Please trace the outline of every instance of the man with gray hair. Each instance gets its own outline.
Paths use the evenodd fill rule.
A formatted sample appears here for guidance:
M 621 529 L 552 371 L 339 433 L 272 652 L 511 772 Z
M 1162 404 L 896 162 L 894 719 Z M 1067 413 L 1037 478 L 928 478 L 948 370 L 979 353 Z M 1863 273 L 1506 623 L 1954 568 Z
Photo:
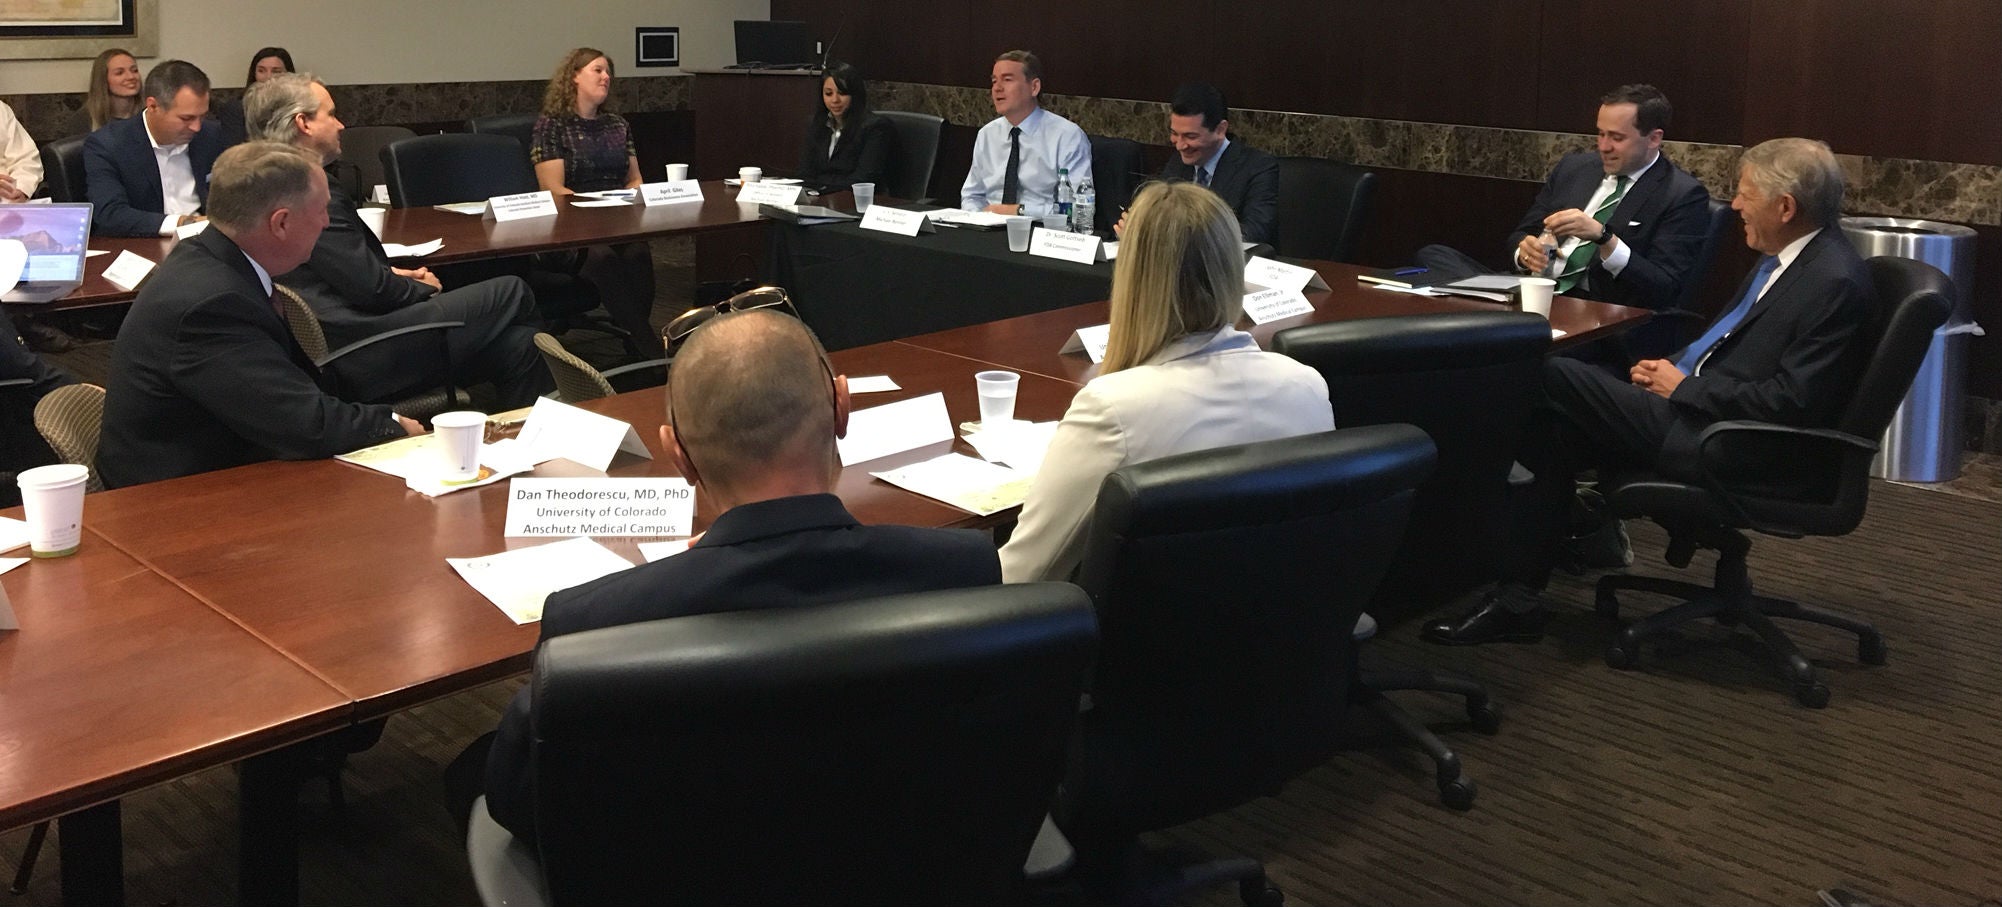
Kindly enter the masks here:
M 296 344 L 275 303 L 271 274 L 287 272 L 306 260 L 326 222 L 328 184 L 316 161 L 287 145 L 253 142 L 231 148 L 216 159 L 209 200 L 211 228 L 178 244 L 142 287 L 114 346 L 98 464 L 105 485 L 119 487 L 272 459 L 323 458 L 422 431 L 421 426 L 392 412 L 389 406 L 348 403 L 323 391 L 317 369 Z
M 1624 380 L 1583 361 L 1557 356 L 1546 364 L 1545 385 L 1554 412 L 1531 431 L 1520 461 L 1536 474 L 1521 536 L 1529 540 L 1502 581 L 1471 614 L 1426 626 L 1424 637 L 1443 644 L 1536 640 L 1547 618 L 1538 595 L 1557 556 L 1575 476 L 1584 467 L 1645 463 L 1666 476 L 1693 481 L 1700 433 L 1714 422 L 1750 419 L 1803 428 L 1831 427 L 1851 395 L 1875 340 L 1864 333 L 1879 304 L 1864 265 L 1839 228 L 1844 186 L 1843 172 L 1825 143 L 1781 137 L 1746 150 L 1733 203 L 1742 220 L 1747 244 L 1763 256 L 1722 313 L 1696 341 L 1671 357 L 1634 363 Z
M 153 67 L 143 83 L 144 107 L 137 116 L 111 122 L 88 136 L 83 146 L 87 196 L 94 207 L 92 232 L 110 236 L 172 236 L 178 227 L 198 220 L 208 192 L 211 167 L 225 146 L 219 128 L 204 128 L 209 108 L 210 80 L 200 69 L 185 61 L 167 60 Z
M 438 321 L 462 321 L 463 326 L 446 330 L 443 361 L 437 335 L 425 331 L 382 341 L 347 355 L 332 367 L 347 393 L 362 401 L 393 401 L 451 383 L 493 382 L 501 409 L 521 407 L 554 390 L 554 382 L 532 342 L 540 326 L 531 289 L 517 276 L 503 276 L 448 290 L 427 268 L 393 268 L 380 241 L 345 193 L 333 192 L 328 207 L 328 222 L 305 264 L 275 279 L 298 293 L 320 320 L 332 347 L 341 347 L 398 328 Z M 251 138 L 288 144 L 312 154 L 325 167 L 332 186 L 343 125 L 336 115 L 334 100 L 324 84 L 309 74 L 287 73 L 250 86 L 244 97 L 245 122 Z

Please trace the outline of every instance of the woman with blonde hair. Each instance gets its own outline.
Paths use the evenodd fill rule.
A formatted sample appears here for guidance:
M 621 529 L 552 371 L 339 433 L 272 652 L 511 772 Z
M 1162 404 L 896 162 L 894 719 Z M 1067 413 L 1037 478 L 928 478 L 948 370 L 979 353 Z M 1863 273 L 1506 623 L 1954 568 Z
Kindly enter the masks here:
M 560 197 L 574 193 L 637 188 L 642 180 L 628 122 L 607 109 L 614 67 L 606 55 L 593 47 L 570 50 L 547 85 L 540 115 L 533 127 L 530 157 L 540 187 Z M 586 248 L 575 265 L 578 275 L 595 286 L 606 309 L 626 331 L 642 357 L 655 358 L 664 354 L 662 339 L 650 322 L 655 290 L 651 251 L 644 241 Z
M 112 48 L 101 52 L 93 62 L 83 108 L 90 122 L 90 130 L 95 131 L 111 121 L 125 119 L 138 112 L 143 106 L 141 95 L 142 75 L 132 54 L 122 49 Z
M 1191 183 L 1154 183 L 1141 190 L 1128 212 L 1112 286 L 1109 341 L 1099 374 L 1079 391 L 1058 427 L 1025 502 L 1014 535 L 1000 552 L 1005 581 L 1068 580 L 1082 556 L 1090 512 L 1104 477 L 1125 465 L 1187 452 L 1330 430 L 1334 424 L 1325 381 L 1312 367 L 1260 349 L 1253 338 L 1233 326 L 1242 313 L 1244 269 L 1241 234 L 1233 211 L 1213 192 Z

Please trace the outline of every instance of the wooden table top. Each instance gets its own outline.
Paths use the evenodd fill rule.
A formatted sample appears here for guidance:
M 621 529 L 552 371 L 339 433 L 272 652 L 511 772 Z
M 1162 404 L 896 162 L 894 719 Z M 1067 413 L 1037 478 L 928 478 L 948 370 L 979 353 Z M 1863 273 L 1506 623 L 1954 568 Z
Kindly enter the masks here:
M 30 561 L 1 577 L 23 630 L 0 632 L 0 830 L 15 827 L 106 801 L 198 770 L 217 766 L 351 723 L 352 701 L 248 631 L 87 528 L 79 553 L 67 558 Z M 98 500 L 94 495 L 85 509 L 88 520 Z

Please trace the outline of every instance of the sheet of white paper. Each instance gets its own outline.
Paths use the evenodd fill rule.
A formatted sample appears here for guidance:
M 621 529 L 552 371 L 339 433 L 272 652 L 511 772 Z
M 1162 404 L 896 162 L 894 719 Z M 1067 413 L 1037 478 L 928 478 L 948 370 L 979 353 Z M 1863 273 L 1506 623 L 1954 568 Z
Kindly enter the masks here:
M 486 213 L 487 201 L 481 201 L 463 202 L 434 205 L 435 209 L 464 215 L 477 216 L 482 216 Z
M 86 251 L 86 258 L 96 257 L 102 255 L 109 254 L 109 250 L 102 250 L 92 249 Z
M 175 231 L 176 239 L 186 239 L 204 232 L 208 226 L 208 221 L 200 220 L 178 226 Z
M 889 376 L 864 376 L 856 377 L 852 376 L 847 379 L 850 394 L 886 392 L 900 390 L 900 386 L 893 381 Z
M 1563 329 L 1552 328 L 1551 331 L 1553 339 L 1561 338 L 1567 334 Z
M 336 459 L 355 464 L 409 481 L 430 479 L 438 470 L 444 458 L 437 449 L 438 437 L 433 432 L 394 440 L 348 453 L 337 455 Z M 500 442 L 482 445 L 480 460 L 483 467 L 495 470 L 500 476 L 483 478 L 480 484 L 531 468 L 536 464 L 507 455 L 518 448 L 510 438 Z M 438 493 L 468 486 L 442 486 Z
M 577 538 L 560 542 L 512 550 L 484 557 L 447 558 L 447 563 L 477 591 L 498 607 L 517 625 L 540 621 L 544 602 L 548 595 L 635 566 L 622 557 L 588 538 Z
M 801 185 L 802 181 L 797 178 L 764 178 L 759 181 L 763 183 L 782 185 Z M 727 178 L 722 182 L 728 186 L 739 186 L 743 185 L 742 180 L 737 178 Z
M 31 539 L 26 521 L 10 518 L 0 517 L 0 552 L 10 551 L 28 544 Z
M 121 289 L 129 291 L 135 289 L 155 267 L 155 263 L 128 250 L 120 252 L 102 274 L 105 279 Z
M 871 473 L 878 478 L 924 496 L 982 516 L 986 516 L 1021 504 L 1033 479 L 1029 475 L 958 453 L 950 453 L 939 457 L 893 470 Z
M 953 440 L 955 436 L 948 416 L 943 394 L 937 392 L 922 397 L 851 412 L 847 436 L 837 441 L 842 464 L 848 466 L 934 443 Z
M 4 574 L 20 566 L 29 562 L 32 558 L 17 558 L 8 557 L 4 558 L 0 558 L 0 574 Z
M 1444 295 L 1433 291 L 1430 287 L 1398 287 L 1379 284 L 1374 285 L 1376 289 L 1409 295 L 1426 296 L 1435 296 Z
M 570 202 L 570 206 L 583 208 L 620 207 L 631 207 L 631 202 L 624 199 L 600 199 L 596 198 L 580 200 L 573 198 Z
M 393 259 L 404 258 L 415 258 L 429 255 L 439 250 L 443 244 L 442 238 L 438 238 L 423 243 L 415 244 L 382 243 L 386 257 Z
M 1004 464 L 1024 475 L 1033 475 L 1038 471 L 1059 423 L 1055 421 L 1036 423 L 1014 421 L 999 429 L 983 426 L 981 431 L 966 433 L 963 437 L 986 461 Z
M 575 197 L 590 199 L 610 199 L 631 200 L 637 196 L 637 190 L 631 189 L 612 189 L 589 192 L 574 193 Z
M 685 552 L 693 542 L 693 538 L 677 540 L 656 542 L 640 542 L 637 547 L 646 562 L 651 563 Z
M 651 460 L 652 455 L 633 427 L 626 423 L 544 397 L 537 400 L 517 438 L 535 463 L 562 457 L 603 472 L 621 450 Z

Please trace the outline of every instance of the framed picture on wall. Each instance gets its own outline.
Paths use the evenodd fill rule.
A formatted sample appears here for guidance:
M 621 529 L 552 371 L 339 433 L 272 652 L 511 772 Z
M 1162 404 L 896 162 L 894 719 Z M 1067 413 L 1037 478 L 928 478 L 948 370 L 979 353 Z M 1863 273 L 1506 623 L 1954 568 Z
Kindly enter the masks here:
M 56 59 L 89 58 L 108 47 L 119 46 L 143 58 L 157 53 L 157 27 L 156 0 L 0 0 L 0 59 Z

